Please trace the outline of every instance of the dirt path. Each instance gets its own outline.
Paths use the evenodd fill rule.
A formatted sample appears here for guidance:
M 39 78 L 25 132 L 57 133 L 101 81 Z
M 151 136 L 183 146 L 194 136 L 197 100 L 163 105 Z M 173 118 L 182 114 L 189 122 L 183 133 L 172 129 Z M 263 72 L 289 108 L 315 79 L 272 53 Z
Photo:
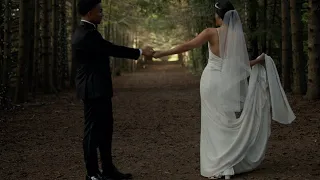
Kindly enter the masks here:
M 199 78 L 193 76 L 178 66 L 151 66 L 146 70 L 118 77 L 114 81 L 115 96 L 113 100 L 114 104 L 115 129 L 114 140 L 114 159 L 119 169 L 133 173 L 136 180 L 198 180 L 202 179 L 199 174 L 199 151 L 200 117 Z M 77 180 L 83 180 L 85 175 L 82 156 L 82 130 L 83 124 L 82 105 L 75 99 L 70 102 L 73 93 L 64 93 L 59 100 L 55 96 L 45 97 L 40 101 L 46 102 L 45 106 L 28 106 L 25 110 L 6 115 L 0 118 L 0 179 L 8 180 L 17 179 L 36 180 L 52 180 L 56 179 Z M 320 179 L 320 102 L 309 102 L 297 97 L 290 97 L 290 101 L 298 118 L 292 125 L 285 126 L 274 123 L 266 158 L 262 165 L 254 172 L 235 177 L 234 179 L 271 180 L 273 179 L 310 180 Z

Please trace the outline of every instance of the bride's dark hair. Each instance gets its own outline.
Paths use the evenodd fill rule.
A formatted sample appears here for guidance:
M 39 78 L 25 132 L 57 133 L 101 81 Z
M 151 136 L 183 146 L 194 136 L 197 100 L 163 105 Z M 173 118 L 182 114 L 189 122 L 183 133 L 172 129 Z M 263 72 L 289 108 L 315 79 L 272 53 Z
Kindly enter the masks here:
M 231 2 L 227 0 L 228 1 L 219 0 L 221 1 L 218 1 L 215 5 L 216 12 L 219 16 L 222 20 L 223 19 L 226 13 L 231 10 L 235 10 L 235 9 Z

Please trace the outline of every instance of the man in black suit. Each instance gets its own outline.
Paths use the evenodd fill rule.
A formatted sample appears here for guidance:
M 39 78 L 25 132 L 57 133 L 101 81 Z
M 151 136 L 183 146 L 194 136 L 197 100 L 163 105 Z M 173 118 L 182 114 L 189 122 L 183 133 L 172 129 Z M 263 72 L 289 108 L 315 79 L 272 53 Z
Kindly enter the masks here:
M 112 145 L 113 123 L 112 101 L 111 99 L 113 95 L 111 73 L 109 63 L 109 56 L 131 59 L 138 59 L 141 55 L 148 56 L 152 56 L 154 52 L 150 46 L 143 49 L 136 49 L 115 45 L 105 40 L 97 30 L 96 27 L 102 20 L 102 13 L 101 0 L 79 0 L 78 7 L 78 11 L 82 18 L 80 26 L 75 31 L 72 37 L 72 57 L 77 63 L 76 87 L 78 97 L 82 99 L 84 103 L 84 111 L 85 123 L 83 144 L 84 156 L 87 172 L 86 180 L 106 180 L 104 179 L 114 180 L 131 179 L 132 175 L 119 172 L 112 162 L 112 157 L 111 153 Z M 102 172 L 98 169 L 97 147 L 99 149 L 102 165 Z

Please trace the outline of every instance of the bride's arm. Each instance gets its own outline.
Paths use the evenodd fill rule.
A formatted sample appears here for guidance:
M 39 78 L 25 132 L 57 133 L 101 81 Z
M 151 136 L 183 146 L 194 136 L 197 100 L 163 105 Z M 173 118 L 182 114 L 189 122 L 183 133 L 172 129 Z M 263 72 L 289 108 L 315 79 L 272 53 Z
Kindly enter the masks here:
M 193 39 L 187 42 L 177 46 L 169 50 L 165 51 L 156 52 L 154 55 L 155 58 L 172 55 L 175 54 L 179 54 L 199 47 L 210 40 L 208 39 L 214 34 L 212 33 L 216 32 L 209 28 L 208 28 L 204 30 L 201 33 Z
M 254 66 L 255 65 L 263 62 L 265 57 L 265 55 L 263 52 L 260 56 L 255 59 L 250 61 L 250 67 Z
M 250 67 L 251 67 L 261 62 L 259 61 L 261 60 L 256 59 L 255 60 L 251 60 L 250 63 Z

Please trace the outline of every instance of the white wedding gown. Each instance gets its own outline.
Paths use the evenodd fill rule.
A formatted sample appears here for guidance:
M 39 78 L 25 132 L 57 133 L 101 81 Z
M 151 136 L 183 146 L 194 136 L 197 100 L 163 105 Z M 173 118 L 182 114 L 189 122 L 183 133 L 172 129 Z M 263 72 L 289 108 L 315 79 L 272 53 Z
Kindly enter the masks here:
M 264 158 L 270 133 L 270 127 L 271 119 L 283 124 L 289 124 L 296 118 L 292 111 L 285 94 L 281 86 L 278 74 L 274 63 L 270 56 L 265 55 L 265 66 L 258 64 L 253 67 L 250 76 L 248 90 L 241 116 L 237 118 L 235 113 L 226 113 L 217 102 L 217 92 L 219 85 L 226 82 L 221 82 L 220 70 L 222 66 L 223 60 L 212 53 L 209 48 L 209 58 L 208 63 L 202 74 L 200 85 L 201 103 L 201 130 L 200 153 L 200 163 L 201 175 L 205 177 L 232 175 L 250 171 L 256 168 L 261 163 Z

